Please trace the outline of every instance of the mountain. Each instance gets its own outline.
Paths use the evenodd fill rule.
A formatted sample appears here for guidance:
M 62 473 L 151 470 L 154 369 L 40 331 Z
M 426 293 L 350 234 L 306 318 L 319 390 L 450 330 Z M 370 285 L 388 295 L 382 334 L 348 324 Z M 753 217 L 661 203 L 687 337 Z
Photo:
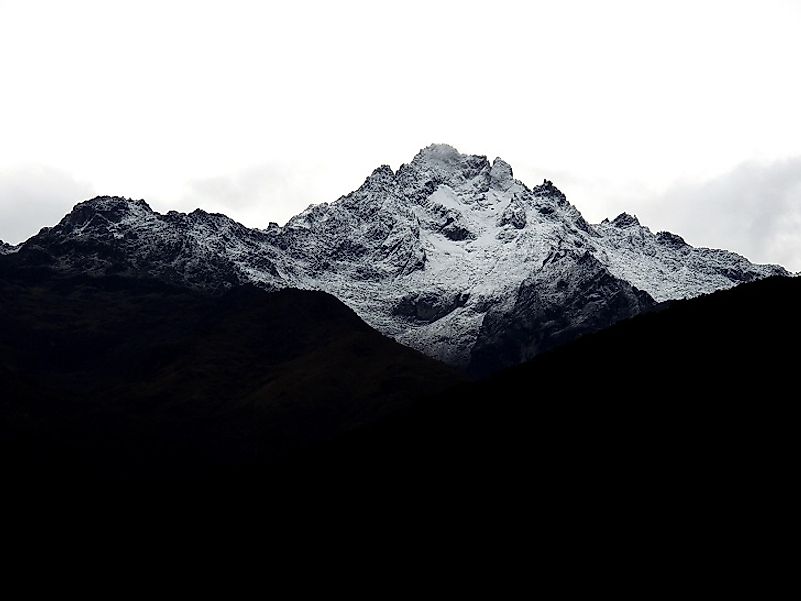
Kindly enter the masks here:
M 781 531 L 798 507 L 791 476 L 796 470 L 797 404 L 795 389 L 801 324 L 801 278 L 770 278 L 698 298 L 679 301 L 583 337 L 521 365 L 414 405 L 408 412 L 340 439 L 292 469 L 359 483 L 366 474 L 379 474 L 400 491 L 407 485 L 426 491 L 427 499 L 446 494 L 449 510 L 465 506 L 468 515 L 504 516 L 508 512 L 517 520 L 535 510 L 532 528 L 539 531 L 558 515 L 557 528 L 575 525 L 615 537 L 623 524 L 656 537 L 655 531 L 685 540 L 700 528 L 714 541 L 734 541 L 758 532 Z
M 266 229 L 249 229 L 222 215 L 201 212 L 157 214 L 144 201 L 102 196 L 80 204 L 56 226 L 42 231 L 4 261 L 22 269 L 45 267 L 64 273 L 110 274 L 157 278 L 170 283 L 218 293 L 245 282 L 270 290 L 288 287 L 326 291 L 344 302 L 371 326 L 398 341 L 448 363 L 480 374 L 520 362 L 584 333 L 598 330 L 668 300 L 692 297 L 772 275 L 787 275 L 783 267 L 753 264 L 732 252 L 692 247 L 672 232 L 653 233 L 628 214 L 591 226 L 550 180 L 531 188 L 513 177 L 512 169 L 504 160 L 462 154 L 448 145 L 430 145 L 395 172 L 385 164 L 374 171 L 357 190 L 333 202 L 310 206 L 282 227 L 272 224 Z
M 16 469 L 19 477 L 98 478 L 187 478 L 254 465 L 264 467 L 298 451 L 396 412 L 420 395 L 436 395 L 462 379 L 456 371 L 377 333 L 341 302 L 323 292 L 286 289 L 269 293 L 246 285 L 215 296 L 150 280 L 114 277 L 32 277 L 26 280 L 0 270 L 0 444 L 6 476 Z
M 18 247 L 7 244 L 0 239 L 0 255 L 4 255 L 12 253 L 16 251 Z

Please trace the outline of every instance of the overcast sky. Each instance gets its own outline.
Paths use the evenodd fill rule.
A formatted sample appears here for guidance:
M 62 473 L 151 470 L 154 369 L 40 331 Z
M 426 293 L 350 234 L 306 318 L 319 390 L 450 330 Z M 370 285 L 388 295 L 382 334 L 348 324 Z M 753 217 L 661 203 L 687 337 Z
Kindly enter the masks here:
M 203 209 L 224 212 L 252 227 L 283 221 L 311 203 L 330 201 L 358 186 L 377 164 L 388 163 L 395 169 L 430 142 L 448 142 L 463 152 L 504 157 L 527 184 L 551 178 L 592 222 L 628 210 L 654 230 L 671 229 L 695 244 L 729 247 L 759 261 L 779 262 L 801 270 L 801 90 L 801 2 L 791 0 L 593 1 L 303 1 L 71 1 L 0 0 L 0 239 L 15 243 L 54 223 L 76 202 L 101 193 L 147 199 L 157 211 Z

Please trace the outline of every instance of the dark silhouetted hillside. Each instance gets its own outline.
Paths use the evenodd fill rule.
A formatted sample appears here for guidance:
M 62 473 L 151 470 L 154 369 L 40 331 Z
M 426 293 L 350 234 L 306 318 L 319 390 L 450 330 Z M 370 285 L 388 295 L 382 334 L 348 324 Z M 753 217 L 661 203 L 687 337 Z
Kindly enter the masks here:
M 12 275 L 0 280 L 0 431 L 5 467 L 21 475 L 104 478 L 190 478 L 280 462 L 288 454 L 389 414 L 419 395 L 434 393 L 460 380 L 456 372 L 377 333 L 334 297 L 321 292 L 290 290 L 268 293 L 248 286 L 214 297 L 152 281 L 117 278 L 53 278 L 31 273 L 27 282 Z
M 591 335 L 483 381 L 458 387 L 447 395 L 416 406 L 405 415 L 341 440 L 324 453 L 312 456 L 299 469 L 314 469 L 359 481 L 366 474 L 377 474 L 401 487 L 411 482 L 416 490 L 432 496 L 441 491 L 472 508 L 539 507 L 539 511 L 555 511 L 582 520 L 592 515 L 611 527 L 616 519 L 657 516 L 667 524 L 681 517 L 709 515 L 710 524 L 726 519 L 737 520 L 736 512 L 764 511 L 768 521 L 790 502 L 797 456 L 799 335 L 801 331 L 801 279 L 772 278 L 692 300 L 676 302 Z

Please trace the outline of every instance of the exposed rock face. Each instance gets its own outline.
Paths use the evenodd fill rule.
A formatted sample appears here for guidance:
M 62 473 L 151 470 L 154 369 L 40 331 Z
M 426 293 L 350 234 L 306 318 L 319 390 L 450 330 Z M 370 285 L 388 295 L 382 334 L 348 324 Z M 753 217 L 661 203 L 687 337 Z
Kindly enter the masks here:
M 64 271 L 101 275 L 108 274 L 153 277 L 197 289 L 216 291 L 250 281 L 247 274 L 251 270 L 258 270 L 258 279 L 268 286 L 271 278 L 279 280 L 269 256 L 278 252 L 268 244 L 266 233 L 247 228 L 222 215 L 210 214 L 198 210 L 186 215 L 172 211 L 165 215 L 154 213 L 145 201 L 111 197 L 98 197 L 79 204 L 54 227 L 45 229 L 25 243 L 15 259 L 25 263 L 44 263 Z
M 624 212 L 617 216 L 611 223 L 612 226 L 619 228 L 624 229 L 641 225 L 636 217 Z
M 661 231 L 657 233 L 657 242 L 666 246 L 678 249 L 688 246 L 684 239 L 682 237 L 667 231 Z
M 10 245 L 0 240 L 0 255 L 10 254 L 16 251 L 18 247 Z
M 560 344 L 570 341 L 582 334 L 602 329 L 654 306 L 655 302 L 650 295 L 615 277 L 589 253 L 578 254 L 573 251 L 553 253 L 542 269 L 522 282 L 513 306 L 496 305 L 487 312 L 471 355 L 471 372 L 486 373 L 525 361 Z
M 43 264 L 66 271 L 144 275 L 215 292 L 247 281 L 268 289 L 288 287 L 325 290 L 349 305 L 371 326 L 403 343 L 449 363 L 484 371 L 518 362 L 563 341 L 637 313 L 657 301 L 695 296 L 767 276 L 788 274 L 782 267 L 755 265 L 733 252 L 690 247 L 678 236 L 663 231 L 656 235 L 628 214 L 591 226 L 549 180 L 532 188 L 513 178 L 511 167 L 499 158 L 490 163 L 485 156 L 465 155 L 446 145 L 431 145 L 420 152 L 395 172 L 385 164 L 374 171 L 359 189 L 331 203 L 310 206 L 282 227 L 272 224 L 265 230 L 249 229 L 224 216 L 195 211 L 189 214 L 153 212 L 145 202 L 104 196 L 80 204 L 56 226 L 30 239 L 17 253 L 4 259 L 20 265 Z

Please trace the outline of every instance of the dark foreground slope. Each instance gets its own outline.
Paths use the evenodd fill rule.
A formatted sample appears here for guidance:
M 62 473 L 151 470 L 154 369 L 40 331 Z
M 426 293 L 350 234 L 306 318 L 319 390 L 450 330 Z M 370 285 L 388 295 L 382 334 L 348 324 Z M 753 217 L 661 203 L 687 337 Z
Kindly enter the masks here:
M 30 274 L 27 280 L 0 274 L 0 440 L 5 474 L 43 478 L 201 477 L 280 462 L 290 453 L 386 415 L 420 394 L 435 393 L 460 379 L 452 370 L 373 331 L 344 305 L 326 293 L 292 290 L 270 293 L 244 286 L 216 298 L 152 281 L 117 278 L 56 278 L 46 274 Z
M 324 454 L 311 457 L 300 468 L 347 475 L 384 474 L 398 482 L 413 482 L 417 490 L 447 491 L 471 507 L 500 508 L 518 503 L 547 513 L 543 503 L 563 516 L 600 515 L 601 522 L 645 514 L 667 522 L 689 511 L 716 521 L 734 511 L 777 511 L 788 502 L 797 463 L 799 335 L 801 331 L 801 279 L 774 278 L 697 299 L 673 303 L 670 307 L 630 319 L 479 383 L 458 387 L 444 398 L 417 407 L 403 416 L 340 441 Z

